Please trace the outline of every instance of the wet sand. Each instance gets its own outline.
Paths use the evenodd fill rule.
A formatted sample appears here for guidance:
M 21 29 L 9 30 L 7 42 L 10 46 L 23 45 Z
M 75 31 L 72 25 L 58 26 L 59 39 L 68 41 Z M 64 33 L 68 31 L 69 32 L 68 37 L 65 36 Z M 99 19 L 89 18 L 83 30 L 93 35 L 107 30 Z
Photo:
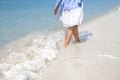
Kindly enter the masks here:
M 120 80 L 120 39 L 119 32 L 120 34 L 120 10 L 117 10 L 109 12 L 108 13 L 86 24 L 79 28 L 81 43 L 78 44 L 74 44 L 73 40 L 67 48 L 60 48 L 60 52 L 57 56 L 57 58 L 51 61 L 47 64 L 47 69 L 43 75 L 41 80 Z M 61 42 L 59 46 L 62 45 Z

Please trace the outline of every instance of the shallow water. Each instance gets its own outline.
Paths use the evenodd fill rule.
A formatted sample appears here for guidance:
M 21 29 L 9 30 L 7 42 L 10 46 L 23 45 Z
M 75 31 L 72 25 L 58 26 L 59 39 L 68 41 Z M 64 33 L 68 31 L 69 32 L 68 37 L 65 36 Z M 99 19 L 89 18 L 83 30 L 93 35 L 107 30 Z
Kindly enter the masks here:
M 0 76 L 1 80 L 25 80 L 27 79 L 32 80 L 36 80 L 40 79 L 42 74 L 45 70 L 47 68 L 46 66 L 48 61 L 54 59 L 59 52 L 59 50 L 57 46 L 57 43 L 63 40 L 64 31 L 56 31 L 56 33 L 55 34 L 51 32 L 52 33 L 44 33 L 46 34 L 36 33 L 32 34 L 20 40 L 10 44 L 5 50 L 7 51 L 3 51 L 5 52 L 0 54 L 6 54 L 8 53 L 9 55 L 1 59 L 0 68 Z
M 43 0 L 26 0 L 28 1 L 23 0 L 19 1 L 15 0 L 0 0 L 0 47 L 2 48 L 7 44 L 11 43 L 11 42 L 16 40 L 20 38 L 30 34 L 31 33 L 38 32 L 42 32 L 55 31 L 57 29 L 61 29 L 62 25 L 58 20 L 58 16 L 54 16 L 53 13 L 53 11 L 56 0 L 47 1 Z M 93 19 L 98 16 L 103 14 L 112 9 L 116 7 L 120 2 L 119 0 L 100 0 L 96 0 L 88 1 L 90 0 L 85 0 L 84 3 L 84 23 L 86 23 L 88 21 Z
M 52 7 L 46 7 L 45 4 L 40 4 L 42 5 L 37 4 L 37 6 L 34 4 L 38 3 L 36 2 L 32 4 L 33 1 L 31 0 L 29 4 L 25 5 L 28 1 L 23 2 L 25 1 L 24 0 L 20 1 L 21 2 L 12 0 L 12 2 L 10 1 L 5 0 L 1 0 L 0 4 L 4 4 L 0 6 L 0 38 L 0 44 L 2 48 L 0 51 L 0 59 L 1 57 L 0 64 L 0 79 L 3 80 L 27 80 L 25 79 L 32 80 L 36 80 L 41 79 L 41 75 L 43 74 L 47 67 L 47 62 L 55 58 L 59 54 L 66 51 L 66 55 L 60 55 L 60 56 L 65 59 L 61 59 L 61 61 L 66 61 L 66 62 L 62 64 L 67 65 L 65 66 L 73 65 L 75 59 L 78 59 L 78 64 L 76 61 L 76 66 L 72 66 L 75 67 L 81 67 L 81 72 L 80 74 L 84 73 L 84 77 L 88 74 L 92 72 L 91 76 L 93 75 L 93 80 L 96 79 L 104 80 L 104 78 L 110 76 L 104 72 L 111 69 L 115 66 L 112 65 L 115 65 L 116 69 L 109 75 L 114 75 L 118 77 L 118 74 L 113 74 L 114 72 L 118 70 L 119 64 L 119 59 L 120 58 L 115 55 L 109 54 L 103 54 L 102 53 L 101 50 L 93 53 L 89 53 L 93 55 L 88 55 L 87 51 L 85 51 L 87 47 L 88 48 L 92 46 L 84 47 L 80 44 L 80 48 L 85 54 L 79 54 L 81 51 L 74 49 L 71 47 L 67 49 L 64 49 L 63 44 L 65 33 L 66 32 L 59 27 L 63 26 L 58 22 L 58 18 L 54 16 L 51 10 L 54 8 L 53 4 L 55 1 L 48 2 L 47 5 Z M 88 3 L 86 0 L 85 12 L 86 16 L 90 16 L 89 19 L 93 18 L 92 16 L 95 15 L 94 17 L 102 13 L 105 13 L 103 12 L 112 8 L 116 5 L 118 0 L 115 0 L 115 3 L 112 3 L 112 1 L 108 1 L 112 6 L 106 6 L 105 4 L 102 9 L 101 7 L 102 6 L 96 7 L 95 8 L 94 11 L 93 11 L 86 9 L 89 6 L 93 7 L 92 3 L 91 1 L 89 5 L 87 5 Z M 82 44 L 87 41 L 92 34 L 89 32 L 85 31 L 80 33 Z M 67 63 L 67 62 L 66 58 L 70 59 L 72 63 L 64 64 Z M 90 14 L 91 12 L 95 13 L 91 16 L 87 13 L 87 10 Z M 96 0 L 95 0 L 95 6 L 100 2 Z M 100 9 L 100 13 L 96 13 L 96 9 Z M 106 69 L 105 66 L 110 66 L 112 67 Z M 107 78 L 111 80 L 112 80 L 116 78 L 117 77 L 110 79 L 111 77 Z M 80 59 L 79 59 L 75 56 L 81 56 Z M 69 53 L 73 56 L 65 56 L 69 54 Z M 103 77 L 97 78 L 96 76 L 101 76 Z M 89 75 L 86 79 L 87 79 L 91 78 L 90 77 Z M 41 0 L 39 3 L 42 3 L 43 0 Z M 95 53 L 101 53 L 101 54 L 93 54 Z M 104 62 L 104 63 L 101 67 L 102 62 Z M 12 4 L 12 6 L 10 5 L 6 5 L 8 4 Z M 7 45 L 4 47 L 3 49 L 3 45 Z M 100 70 L 104 70 L 102 73 Z M 107 3 L 107 0 L 105 2 L 106 5 Z M 102 2 L 98 5 L 103 4 Z M 109 48 L 108 46 L 108 50 L 111 51 Z M 72 54 L 74 53 L 74 50 L 76 54 Z M 41 6 L 43 6 L 42 10 Z M 81 62 L 79 65 L 79 61 Z M 104 74 L 100 75 L 100 73 Z M 73 41 L 71 44 L 74 43 Z M 79 46 L 76 47 L 77 49 Z M 46 13 L 46 15 L 43 14 Z M 102 50 L 104 50 L 103 47 Z M 96 45 L 99 46 L 101 45 Z M 95 50 L 90 50 L 93 51 Z M 105 64 L 108 63 L 110 64 Z M 102 69 L 97 69 L 100 68 Z

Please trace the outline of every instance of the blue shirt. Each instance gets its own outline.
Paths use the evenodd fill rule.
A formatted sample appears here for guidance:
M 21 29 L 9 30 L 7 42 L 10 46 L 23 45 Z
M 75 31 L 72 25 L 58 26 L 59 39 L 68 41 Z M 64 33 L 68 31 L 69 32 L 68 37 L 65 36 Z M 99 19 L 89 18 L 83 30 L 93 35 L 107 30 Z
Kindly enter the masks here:
M 67 11 L 65 10 L 69 11 L 77 8 L 82 6 L 82 0 L 58 0 L 57 4 L 58 3 L 60 3 L 60 8 L 61 6 L 62 10 Z

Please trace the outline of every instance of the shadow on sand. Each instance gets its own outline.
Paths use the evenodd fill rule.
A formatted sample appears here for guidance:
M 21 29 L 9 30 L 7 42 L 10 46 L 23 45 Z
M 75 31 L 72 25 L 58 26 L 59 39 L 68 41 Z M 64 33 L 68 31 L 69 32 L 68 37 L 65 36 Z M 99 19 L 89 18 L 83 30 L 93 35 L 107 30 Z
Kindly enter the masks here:
M 93 34 L 91 32 L 87 31 L 81 31 L 83 32 L 79 32 L 80 43 L 86 42 Z

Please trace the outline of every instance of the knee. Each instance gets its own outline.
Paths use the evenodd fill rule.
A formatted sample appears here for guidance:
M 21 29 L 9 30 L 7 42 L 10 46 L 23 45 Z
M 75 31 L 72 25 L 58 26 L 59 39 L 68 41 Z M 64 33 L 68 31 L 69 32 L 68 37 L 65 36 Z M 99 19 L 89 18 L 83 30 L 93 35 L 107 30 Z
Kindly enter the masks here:
M 68 30 L 73 31 L 75 29 L 73 27 L 69 27 Z

